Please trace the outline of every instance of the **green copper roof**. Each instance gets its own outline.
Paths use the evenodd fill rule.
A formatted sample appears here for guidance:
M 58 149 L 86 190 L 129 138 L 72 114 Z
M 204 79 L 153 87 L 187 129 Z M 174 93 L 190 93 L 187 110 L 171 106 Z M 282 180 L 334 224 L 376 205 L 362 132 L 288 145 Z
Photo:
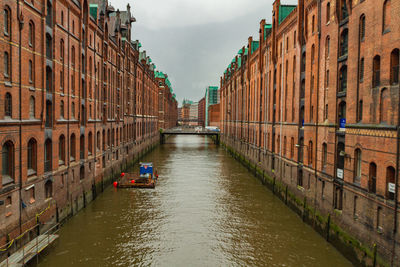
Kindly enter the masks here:
M 238 59 L 238 67 L 239 69 L 242 65 L 242 59 L 240 56 Z
M 142 45 L 139 41 L 138 48 L 141 48 L 142 46 Z
M 241 48 L 238 52 L 239 55 L 242 54 L 243 49 Z
M 92 17 L 96 20 L 97 20 L 97 13 L 98 5 L 96 4 L 90 4 L 89 7 L 89 12 Z
M 156 71 L 155 73 L 155 77 L 158 78 L 165 78 L 165 77 L 164 73 L 160 71 Z
M 296 7 L 295 5 L 280 5 L 279 10 L 279 25 Z
M 251 46 L 252 50 L 251 53 L 252 53 L 258 49 L 259 45 L 259 41 L 253 41 L 252 44 L 252 48 Z
M 271 31 L 272 33 L 272 24 L 265 24 L 264 29 L 264 40 L 266 40 L 267 36 L 270 35 Z
M 246 46 L 244 55 L 248 55 L 248 48 Z

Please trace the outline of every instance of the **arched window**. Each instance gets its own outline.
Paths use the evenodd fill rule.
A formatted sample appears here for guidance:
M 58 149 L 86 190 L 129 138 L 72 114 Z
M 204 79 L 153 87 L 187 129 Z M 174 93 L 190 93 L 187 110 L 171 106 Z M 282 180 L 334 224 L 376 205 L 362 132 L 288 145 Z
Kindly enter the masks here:
M 358 185 L 360 184 L 361 180 L 361 174 L 362 174 L 361 170 L 362 156 L 361 151 L 360 149 L 356 149 L 354 155 L 354 183 Z
M 51 61 L 53 53 L 52 48 L 52 39 L 50 35 L 48 34 L 46 34 L 46 55 L 47 59 L 50 59 Z
M 70 140 L 70 161 L 75 161 L 76 153 L 76 139 L 75 134 L 72 134 Z
M 313 163 L 313 144 L 311 140 L 310 139 L 308 146 L 308 162 L 311 167 Z
M 387 88 L 383 88 L 381 92 L 380 99 L 380 123 L 388 123 L 388 125 L 390 121 L 389 120 L 390 116 L 389 112 L 390 108 L 390 99 L 389 92 Z
M 306 68 L 306 52 L 303 52 L 302 57 L 301 68 L 301 72 L 304 72 Z
M 8 36 L 9 34 L 10 36 L 11 24 L 11 13 L 7 6 L 3 11 L 3 20 L 4 30 L 4 34 Z
M 83 180 L 85 177 L 85 170 L 84 166 L 81 166 L 80 169 L 80 180 Z
M 2 150 L 2 185 L 5 185 L 14 182 L 14 146 L 12 142 L 8 141 L 3 145 Z
M 299 141 L 299 162 L 303 162 L 304 148 L 304 139 L 302 136 Z
M 61 21 L 61 25 L 64 26 L 64 15 L 63 11 L 61 11 L 61 15 L 60 19 Z
M 395 196 L 395 170 L 392 166 L 388 166 L 386 170 L 386 197 L 391 200 L 394 200 Z
M 376 55 L 373 60 L 373 80 L 372 78 L 373 83 L 373 87 L 378 87 L 380 84 L 380 56 L 378 55 Z
M 64 165 L 65 163 L 65 136 L 63 135 L 62 134 L 59 138 L 59 165 Z
M 34 41 L 35 35 L 33 34 L 35 34 L 33 21 L 30 21 L 29 24 L 29 33 L 28 38 L 29 46 L 34 47 Z
M 106 142 L 106 135 L 105 130 L 103 130 L 102 137 L 103 151 L 105 150 Z
M 291 140 L 290 149 L 290 156 L 293 160 L 294 156 L 294 139 L 292 136 Z
M 35 100 L 34 96 L 31 96 L 29 102 L 29 116 L 31 119 L 35 118 Z
M 346 91 L 347 89 L 347 66 L 345 65 L 341 67 L 339 75 L 339 91 L 342 92 Z
M 45 152 L 44 150 L 45 158 L 44 163 L 45 169 L 44 167 L 45 172 L 50 172 L 52 169 L 52 143 L 51 139 L 47 139 L 45 143 Z
M 326 22 L 327 24 L 330 20 L 330 2 L 328 2 L 326 6 Z
M 5 78 L 9 78 L 10 74 L 10 63 L 9 54 L 8 52 L 4 52 L 4 67 L 3 65 L 4 69 L 4 74 Z
M 85 153 L 84 155 L 85 149 L 85 139 L 84 135 L 81 135 L 80 138 L 80 159 L 84 159 L 85 157 Z
M 390 0 L 386 0 L 384 3 L 383 8 L 383 33 L 390 31 L 391 16 L 390 12 L 390 8 L 391 2 Z
M 72 67 L 75 67 L 75 50 L 74 46 L 72 46 L 71 51 L 71 63 Z
M 312 18 L 312 33 L 316 32 L 315 31 L 315 15 L 313 15 Z
M 47 199 L 52 198 L 53 188 L 53 184 L 51 180 L 48 180 L 45 184 L 45 198 Z
M 60 102 L 60 118 L 63 119 L 65 118 L 64 107 L 64 102 L 62 99 Z
M 369 172 L 368 187 L 368 191 L 371 193 L 376 193 L 376 181 L 377 167 L 375 163 L 373 162 L 372 161 L 369 165 Z
M 48 65 L 46 68 L 46 91 L 48 92 L 52 92 L 52 70 Z
M 390 82 L 393 86 L 394 85 L 399 83 L 399 49 L 394 49 L 391 53 L 391 62 L 390 60 L 391 68 Z
M 107 134 L 107 144 L 109 148 L 111 144 L 111 140 L 110 129 L 108 129 Z
M 32 83 L 33 81 L 33 64 L 32 60 L 29 60 L 28 63 L 28 72 L 29 82 Z
M 327 144 L 325 143 L 323 143 L 322 148 L 322 170 L 324 171 L 326 170 L 327 160 Z
M 6 117 L 12 117 L 12 97 L 10 93 L 6 93 L 5 98 L 4 108 L 5 108 L 4 113 Z
M 311 63 L 314 64 L 315 56 L 315 48 L 314 43 L 311 48 Z
M 340 56 L 346 56 L 348 53 L 348 30 L 346 29 L 341 33 L 340 40 Z
M 361 14 L 359 26 L 359 32 L 360 40 L 362 43 L 365 39 L 365 15 L 363 14 L 362 16 Z
M 31 175 L 36 174 L 37 168 L 37 143 L 35 139 L 33 138 L 31 138 L 28 143 L 28 156 L 27 154 L 28 162 L 27 161 L 28 169 L 28 176 Z

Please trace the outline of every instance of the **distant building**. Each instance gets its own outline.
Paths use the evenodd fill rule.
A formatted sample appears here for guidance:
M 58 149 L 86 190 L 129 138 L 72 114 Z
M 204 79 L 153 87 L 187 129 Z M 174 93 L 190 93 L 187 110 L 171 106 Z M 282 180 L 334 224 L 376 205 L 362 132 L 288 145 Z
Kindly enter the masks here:
M 205 97 L 204 97 L 199 101 L 198 110 L 198 118 L 199 126 L 203 126 L 204 128 L 205 124 Z
M 210 105 L 218 104 L 220 101 L 219 91 L 217 86 L 210 86 L 206 88 L 205 99 L 205 126 L 209 126 L 208 123 L 209 117 L 208 113 L 208 109 Z
M 189 125 L 194 126 L 195 126 L 199 125 L 198 120 L 198 102 L 192 102 L 192 103 L 189 107 Z

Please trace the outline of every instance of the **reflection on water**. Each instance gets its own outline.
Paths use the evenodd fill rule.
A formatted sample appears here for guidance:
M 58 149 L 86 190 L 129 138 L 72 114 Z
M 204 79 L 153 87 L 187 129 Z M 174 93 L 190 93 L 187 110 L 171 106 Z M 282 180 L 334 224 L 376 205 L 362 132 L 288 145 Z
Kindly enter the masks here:
M 168 139 L 168 143 L 158 148 L 142 161 L 152 161 L 159 172 L 159 181 L 155 190 L 135 189 L 119 189 L 109 188 L 84 210 L 67 222 L 60 232 L 61 236 L 59 241 L 40 261 L 40 266 L 223 266 L 229 265 L 252 266 L 350 266 L 349 262 L 328 243 L 305 224 L 242 166 L 205 137 L 189 136 L 179 136 Z

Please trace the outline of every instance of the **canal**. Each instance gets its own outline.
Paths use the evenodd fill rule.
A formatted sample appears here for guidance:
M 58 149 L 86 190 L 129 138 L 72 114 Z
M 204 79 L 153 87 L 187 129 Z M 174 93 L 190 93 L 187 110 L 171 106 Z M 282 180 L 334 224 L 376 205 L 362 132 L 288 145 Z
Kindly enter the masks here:
M 158 170 L 160 178 L 155 190 L 117 189 L 110 187 L 93 202 L 64 225 L 61 230 L 59 241 L 42 256 L 38 266 L 226 266 L 352 266 L 349 262 L 334 248 L 308 226 L 244 168 L 222 149 L 215 146 L 210 138 L 197 136 L 176 136 L 168 139 L 166 144 L 159 147 L 145 157 L 142 161 L 152 161 Z

